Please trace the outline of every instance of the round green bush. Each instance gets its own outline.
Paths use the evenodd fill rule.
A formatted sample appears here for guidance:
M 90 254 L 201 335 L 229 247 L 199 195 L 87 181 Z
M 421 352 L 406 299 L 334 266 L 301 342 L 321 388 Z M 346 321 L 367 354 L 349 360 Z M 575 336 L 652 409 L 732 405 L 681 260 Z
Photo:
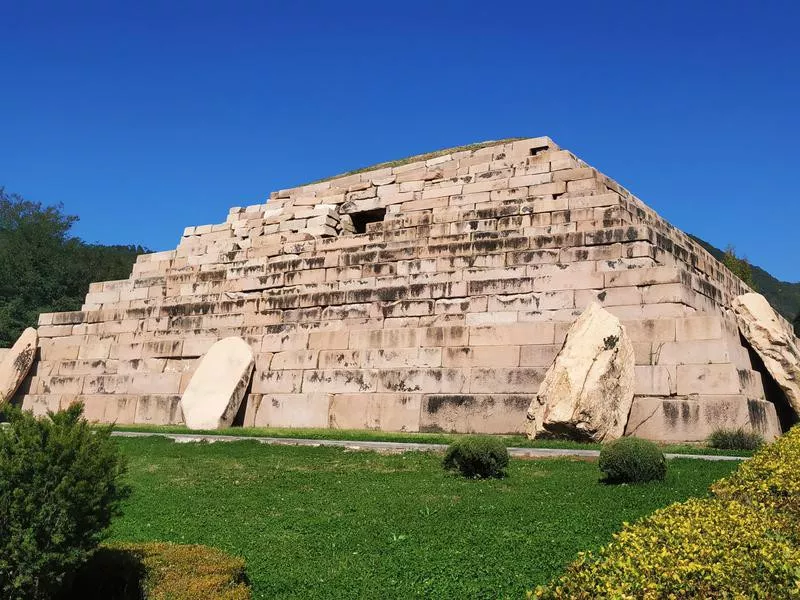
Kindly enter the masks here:
M 599 468 L 604 473 L 606 483 L 638 483 L 665 479 L 667 467 L 665 456 L 661 450 L 655 443 L 635 437 L 624 437 L 605 444 L 601 450 L 599 461 Z
M 509 462 L 509 454 L 504 444 L 499 440 L 490 436 L 469 436 L 457 440 L 448 447 L 443 462 L 444 469 L 460 472 L 464 477 L 473 478 L 500 478 L 505 476 L 505 470 Z
M 109 427 L 93 428 L 82 418 L 83 405 L 76 404 L 65 410 L 37 420 L 32 414 L 15 409 L 8 410 L 9 425 L 0 429 L 0 597 L 6 600 L 50 600 L 67 588 L 78 569 L 94 551 L 128 490 L 120 479 L 125 467 L 123 459 Z

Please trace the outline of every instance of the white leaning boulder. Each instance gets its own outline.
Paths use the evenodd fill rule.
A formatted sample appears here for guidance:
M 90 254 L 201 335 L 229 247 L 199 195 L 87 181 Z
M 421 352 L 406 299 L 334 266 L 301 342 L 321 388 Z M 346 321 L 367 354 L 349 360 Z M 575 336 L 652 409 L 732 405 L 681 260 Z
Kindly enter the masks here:
M 250 380 L 254 366 L 254 357 L 250 346 L 240 337 L 229 337 L 215 343 L 202 358 L 181 399 L 181 406 L 186 426 L 191 429 L 215 429 L 230 426 L 239 409 Z
M 533 438 L 547 433 L 584 440 L 599 441 L 615 439 L 623 435 L 633 400 L 635 383 L 635 363 L 633 346 L 619 320 L 595 303 L 591 303 L 569 329 L 564 344 L 547 372 L 538 392 L 528 411 L 528 437 Z
M 734 299 L 732 305 L 740 331 L 744 337 L 763 362 L 767 370 L 784 393 L 789 404 L 796 415 L 800 415 L 800 350 L 797 339 L 787 323 L 773 309 L 763 295 L 755 293 L 747 293 Z
M 10 401 L 30 370 L 35 358 L 38 345 L 38 335 L 35 328 L 26 328 L 11 349 L 4 353 L 0 365 L 0 406 Z

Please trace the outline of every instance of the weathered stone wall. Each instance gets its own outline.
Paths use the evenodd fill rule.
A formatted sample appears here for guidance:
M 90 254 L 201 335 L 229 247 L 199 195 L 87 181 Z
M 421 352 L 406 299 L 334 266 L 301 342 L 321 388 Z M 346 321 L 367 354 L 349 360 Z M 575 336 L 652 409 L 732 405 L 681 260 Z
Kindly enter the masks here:
M 526 411 L 570 324 L 592 300 L 621 318 L 636 348 L 636 395 L 628 431 L 659 439 L 699 439 L 718 424 L 755 423 L 770 436 L 776 432 L 775 414 L 740 339 L 729 308 L 732 298 L 748 289 L 707 252 L 618 185 L 545 137 L 461 151 L 273 193 L 266 204 L 232 209 L 225 223 L 187 228 L 176 250 L 140 256 L 129 279 L 93 284 L 81 312 L 47 314 L 40 317 L 41 357 L 26 386 L 25 405 L 37 411 L 82 399 L 90 417 L 104 421 L 174 424 L 182 419 L 177 403 L 199 358 L 217 339 L 241 335 L 257 354 L 255 371 L 246 402 L 245 425 L 511 432 L 524 432 Z M 385 217 L 355 232 L 382 210 Z

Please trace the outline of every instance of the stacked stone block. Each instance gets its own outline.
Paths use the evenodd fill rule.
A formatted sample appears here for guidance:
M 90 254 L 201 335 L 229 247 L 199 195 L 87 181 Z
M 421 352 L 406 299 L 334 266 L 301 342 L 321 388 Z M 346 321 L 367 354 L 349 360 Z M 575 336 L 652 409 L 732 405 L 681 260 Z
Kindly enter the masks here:
M 198 360 L 215 341 L 232 335 L 244 337 L 256 354 L 256 366 L 243 417 L 244 425 L 359 428 L 413 431 L 523 432 L 526 410 L 573 321 L 592 300 L 622 319 L 636 346 L 637 393 L 628 430 L 657 439 L 699 439 L 712 424 L 754 424 L 770 436 L 777 431 L 775 413 L 739 339 L 728 306 L 747 287 L 689 237 L 667 223 L 626 190 L 545 137 L 492 144 L 383 167 L 273 193 L 265 204 L 231 209 L 225 223 L 187 228 L 176 250 L 139 256 L 129 279 L 92 284 L 81 311 L 40 315 L 41 357 L 25 389 L 24 405 L 38 412 L 82 400 L 91 419 L 124 423 L 180 423 L 179 401 Z

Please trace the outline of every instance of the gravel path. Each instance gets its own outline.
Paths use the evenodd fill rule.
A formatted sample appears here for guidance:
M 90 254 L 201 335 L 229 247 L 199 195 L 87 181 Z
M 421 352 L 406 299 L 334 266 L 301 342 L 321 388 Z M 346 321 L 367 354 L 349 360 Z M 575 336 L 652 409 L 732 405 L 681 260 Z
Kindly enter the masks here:
M 195 442 L 222 442 L 253 441 L 273 445 L 344 447 L 351 450 L 368 450 L 384 452 L 424 451 L 444 451 L 448 445 L 443 444 L 379 441 L 351 441 L 345 440 L 288 438 L 221 435 L 115 431 L 112 435 L 123 437 L 139 437 L 158 436 L 168 438 L 180 443 Z M 527 458 L 578 457 L 589 458 L 596 458 L 600 455 L 598 450 L 531 448 L 509 447 L 508 452 L 512 457 Z M 666 453 L 667 458 L 683 458 L 714 461 L 736 461 L 747 460 L 744 457 L 696 454 L 676 454 Z

